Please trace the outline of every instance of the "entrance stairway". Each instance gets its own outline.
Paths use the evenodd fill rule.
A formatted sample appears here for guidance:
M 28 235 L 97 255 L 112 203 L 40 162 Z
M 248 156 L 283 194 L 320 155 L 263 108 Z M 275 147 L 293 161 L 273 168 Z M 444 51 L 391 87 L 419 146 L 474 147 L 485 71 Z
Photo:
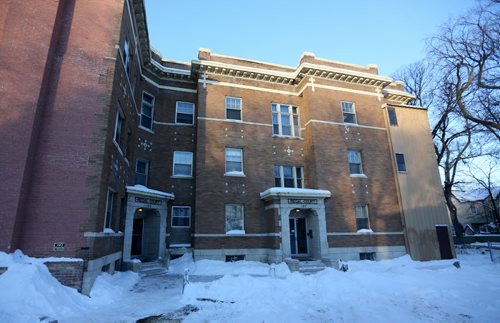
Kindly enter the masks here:
M 140 277 L 161 275 L 167 272 L 167 270 L 165 266 L 160 263 L 156 261 L 152 261 L 154 262 L 144 262 L 141 264 L 141 268 L 139 272 Z
M 307 261 L 300 261 L 299 264 L 299 272 L 304 273 L 302 274 L 309 275 L 318 272 L 326 268 L 325 264 L 320 260 L 309 260 Z

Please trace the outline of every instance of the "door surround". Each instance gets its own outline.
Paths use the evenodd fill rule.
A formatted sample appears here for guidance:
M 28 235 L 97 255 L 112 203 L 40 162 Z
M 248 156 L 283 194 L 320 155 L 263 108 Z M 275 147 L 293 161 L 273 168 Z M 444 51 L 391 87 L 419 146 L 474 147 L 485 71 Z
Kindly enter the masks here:
M 125 222 L 123 254 L 123 262 L 131 262 L 131 253 L 134 217 L 138 209 L 144 209 L 155 210 L 159 215 L 160 221 L 158 236 L 158 259 L 161 260 L 165 259 L 166 251 L 165 241 L 167 221 L 167 208 L 168 201 L 174 199 L 174 195 L 172 194 L 150 189 L 142 185 L 126 186 L 127 196 L 127 204 Z
M 278 211 L 279 221 L 281 229 L 281 246 L 282 260 L 292 258 L 290 236 L 290 227 L 289 220 L 291 212 L 297 209 L 310 211 L 309 218 L 309 227 L 313 232 L 313 237 L 312 242 L 309 246 L 310 250 L 310 256 L 319 259 L 328 258 L 329 252 L 328 247 L 324 199 L 332 196 L 329 190 L 309 189 L 294 189 L 288 188 L 272 187 L 260 193 L 261 199 L 265 201 L 267 205 L 266 208 L 276 208 Z

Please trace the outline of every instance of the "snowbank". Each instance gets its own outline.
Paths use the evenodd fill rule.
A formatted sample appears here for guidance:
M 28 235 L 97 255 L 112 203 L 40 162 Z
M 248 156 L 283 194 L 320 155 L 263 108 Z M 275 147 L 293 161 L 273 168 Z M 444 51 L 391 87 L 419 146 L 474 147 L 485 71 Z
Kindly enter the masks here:
M 226 322 L 333 322 L 337 321 L 348 322 L 497 322 L 500 314 L 500 267 L 490 263 L 487 257 L 474 255 L 469 258 L 465 255 L 460 270 L 453 266 L 453 261 L 440 261 L 420 262 L 412 261 L 409 256 L 383 261 L 349 261 L 349 271 L 344 273 L 329 268 L 308 277 L 294 272 L 281 279 L 273 279 L 269 277 L 235 276 L 226 276 L 210 283 L 192 283 L 186 287 L 182 303 L 196 305 L 200 310 L 187 316 L 185 322 L 211 321 Z
M 43 317 L 53 318 L 84 310 L 89 304 L 88 297 L 81 295 L 74 289 L 65 286 L 61 284 L 52 276 L 43 262 L 49 260 L 56 261 L 60 261 L 61 258 L 48 258 L 41 259 L 28 257 L 24 255 L 19 250 L 12 254 L 7 254 L 0 251 L 0 266 L 9 268 L 6 272 L 0 276 L 0 322 L 28 322 L 33 321 L 37 322 Z
M 247 261 L 226 262 L 211 260 L 201 260 L 194 262 L 192 258 L 192 254 L 188 253 L 177 259 L 171 261 L 169 267 L 169 273 L 184 274 L 185 269 L 189 269 L 189 275 L 246 275 L 269 276 L 271 268 L 274 268 L 277 277 L 283 277 L 289 274 L 290 272 L 286 264 L 283 263 L 275 265 L 271 265 L 259 262 Z

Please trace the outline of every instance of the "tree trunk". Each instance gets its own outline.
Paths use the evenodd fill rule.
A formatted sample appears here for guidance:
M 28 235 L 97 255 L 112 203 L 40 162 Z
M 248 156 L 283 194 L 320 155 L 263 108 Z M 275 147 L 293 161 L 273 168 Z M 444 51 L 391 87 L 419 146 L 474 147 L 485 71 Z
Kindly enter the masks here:
M 444 194 L 447 206 L 450 213 L 451 220 L 454 227 L 458 243 L 463 243 L 463 231 L 464 231 L 463 227 L 459 221 L 458 220 L 457 214 L 457 210 L 452 200 L 451 185 L 445 181 L 444 186 Z

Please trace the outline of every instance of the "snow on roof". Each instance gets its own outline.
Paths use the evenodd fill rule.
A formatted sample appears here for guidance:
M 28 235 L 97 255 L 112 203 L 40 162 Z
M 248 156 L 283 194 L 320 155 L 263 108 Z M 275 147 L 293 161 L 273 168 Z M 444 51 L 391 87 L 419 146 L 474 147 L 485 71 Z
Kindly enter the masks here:
M 300 197 L 304 197 L 323 198 L 331 196 L 331 192 L 327 190 L 312 189 L 294 188 L 272 187 L 263 192 L 260 193 L 260 198 L 264 198 L 272 196 L 281 196 Z
M 478 189 L 474 189 L 467 191 L 464 192 L 460 191 L 454 191 L 452 194 L 461 202 L 469 202 L 480 201 L 485 200 L 488 196 L 488 190 L 487 190 L 483 188 L 476 188 Z M 492 192 L 495 199 L 499 194 L 500 192 L 500 187 L 493 187 Z
M 132 186 L 126 186 L 126 189 L 128 193 L 133 193 L 152 196 L 155 197 L 174 199 L 174 194 L 151 189 L 146 187 L 142 185 L 136 185 Z

